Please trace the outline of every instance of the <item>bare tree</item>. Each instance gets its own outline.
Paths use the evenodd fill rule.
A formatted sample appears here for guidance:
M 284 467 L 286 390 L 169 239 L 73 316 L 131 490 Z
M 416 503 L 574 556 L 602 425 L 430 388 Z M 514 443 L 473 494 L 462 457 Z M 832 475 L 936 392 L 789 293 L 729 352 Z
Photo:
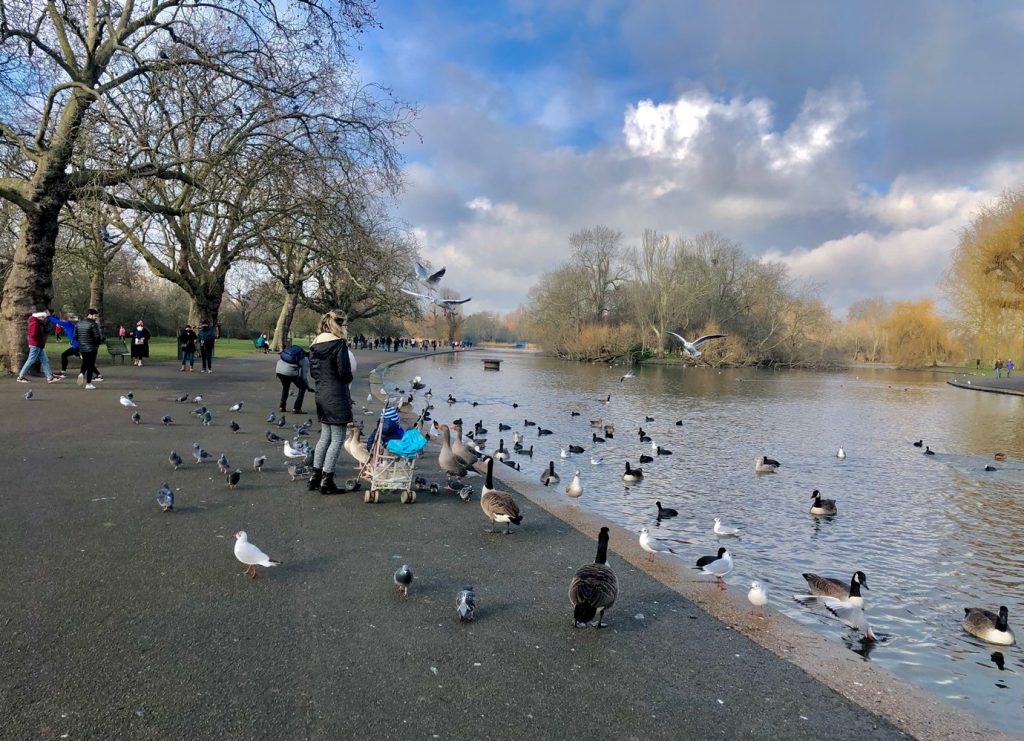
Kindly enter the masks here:
M 602 322 L 608 319 L 611 293 L 627 279 L 628 271 L 622 262 L 622 233 L 601 225 L 573 232 L 568 239 L 572 250 L 572 261 L 580 270 L 580 277 L 590 321 Z

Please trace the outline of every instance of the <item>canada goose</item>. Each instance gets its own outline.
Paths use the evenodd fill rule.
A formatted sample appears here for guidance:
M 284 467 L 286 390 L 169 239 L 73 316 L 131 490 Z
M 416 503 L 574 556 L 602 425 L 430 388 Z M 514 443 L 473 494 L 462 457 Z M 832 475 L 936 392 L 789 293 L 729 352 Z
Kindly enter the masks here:
M 678 514 L 677 510 L 670 508 L 666 508 L 662 507 L 660 501 L 656 501 L 656 504 L 658 511 L 657 517 L 659 520 L 665 518 L 669 518 L 677 516 Z
M 603 424 L 603 417 L 595 420 L 590 420 L 590 426 L 594 428 L 601 428 Z
M 499 461 L 503 461 L 511 457 L 510 452 L 504 448 L 504 440 L 500 438 L 499 443 L 499 448 L 494 452 L 493 457 Z
M 978 638 L 992 644 L 1003 645 L 1014 645 L 1015 637 L 1012 630 L 1008 626 L 1008 610 L 1006 606 L 1001 606 L 998 611 L 998 615 L 988 610 L 976 607 L 964 608 L 965 615 L 962 622 L 964 630 Z
M 357 425 L 353 425 L 349 428 L 350 442 L 347 451 L 360 465 L 360 467 L 364 466 L 369 462 L 371 455 L 367 447 L 363 442 L 361 436 L 361 432 Z
M 446 425 L 441 425 L 440 427 L 442 434 L 442 446 L 438 456 L 438 463 L 441 470 L 446 474 L 461 478 L 465 476 L 467 472 L 467 467 L 454 453 L 451 446 L 450 428 Z
M 518 462 L 511 460 L 503 460 L 502 463 L 507 466 L 517 471 L 521 470 L 520 465 Z
M 923 454 L 931 456 L 935 455 L 935 452 L 930 449 L 930 447 L 926 446 Z
M 569 591 L 569 599 L 574 609 L 574 628 L 589 624 L 598 614 L 597 628 L 603 627 L 603 617 L 606 610 L 613 606 L 617 597 L 617 580 L 615 574 L 607 564 L 607 553 L 609 538 L 609 528 L 602 527 L 599 534 L 597 552 L 593 563 L 585 565 L 579 568 L 570 582 Z
M 642 480 L 644 475 L 642 469 L 632 469 L 628 460 L 625 464 L 625 472 L 622 478 L 624 482 L 633 483 Z
M 820 599 L 826 602 L 833 600 L 848 602 L 863 607 L 865 601 L 861 595 L 861 588 L 868 589 L 864 572 L 857 570 L 852 576 L 848 586 L 842 580 L 824 577 L 811 573 L 802 574 L 809 587 L 810 595 L 796 595 L 795 599 L 804 602 Z
M 523 519 L 518 507 L 510 494 L 502 491 L 493 490 L 481 495 L 481 507 L 485 514 L 490 520 L 492 525 L 488 532 L 501 532 L 493 529 L 494 523 L 499 522 L 506 524 L 505 534 L 511 534 L 511 524 L 520 525 Z
M 592 433 L 592 442 L 595 443 L 604 443 L 605 439 L 601 437 L 597 436 L 597 434 L 596 433 Z
M 577 454 L 581 454 L 586 451 L 582 446 L 574 445 L 570 444 L 568 449 L 570 453 Z
M 481 496 L 495 490 L 493 478 L 493 458 L 487 458 L 485 481 L 481 489 Z
M 540 483 L 545 486 L 557 484 L 560 482 L 560 478 L 554 470 L 554 462 L 550 461 L 547 469 L 540 474 Z
M 765 456 L 761 456 L 755 459 L 755 473 L 774 473 L 781 464 L 777 461 L 770 459 Z
M 639 461 L 641 464 L 653 462 L 654 458 L 645 454 L 641 454 L 639 457 Z
M 842 460 L 846 458 L 846 454 L 843 448 L 841 447 L 837 449 L 836 455 L 837 459 L 838 459 Z
M 819 490 L 813 490 L 812 495 L 813 502 L 809 511 L 813 515 L 833 515 L 837 514 L 837 509 L 835 500 L 829 499 L 822 499 Z
M 732 571 L 734 564 L 731 556 L 726 548 L 720 547 L 716 556 L 704 556 L 698 559 L 696 563 L 695 569 L 714 576 L 720 589 L 725 589 L 725 585 L 723 577 Z
M 576 470 L 572 481 L 567 486 L 565 490 L 567 495 L 573 498 L 577 498 L 581 496 L 583 492 L 580 477 L 580 471 Z

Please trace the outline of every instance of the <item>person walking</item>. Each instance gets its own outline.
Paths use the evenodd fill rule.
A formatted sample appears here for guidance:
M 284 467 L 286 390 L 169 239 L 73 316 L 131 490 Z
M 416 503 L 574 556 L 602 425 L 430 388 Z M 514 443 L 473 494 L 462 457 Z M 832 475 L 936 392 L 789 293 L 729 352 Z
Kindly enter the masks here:
M 27 374 L 37 361 L 49 384 L 63 380 L 53 374 L 45 350 L 45 346 L 49 330 L 48 318 L 52 312 L 48 309 L 42 311 L 35 312 L 28 314 L 27 336 L 29 351 L 28 357 L 17 377 L 17 382 L 30 383 Z
M 321 423 L 321 435 L 315 449 L 312 475 L 308 484 L 309 491 L 318 490 L 324 495 L 340 493 L 334 482 L 335 465 L 345 438 L 347 425 L 353 421 L 352 402 L 349 386 L 353 379 L 357 363 L 346 341 L 348 323 L 344 314 L 337 310 L 331 310 L 322 316 L 318 334 L 310 348 L 310 373 L 316 384 L 315 397 L 318 419 Z
M 1012 373 L 1015 368 L 1015 363 L 1013 359 L 1008 359 L 1005 363 L 1006 377 L 1009 378 L 1012 376 Z
M 74 338 L 75 321 L 62 319 L 55 314 L 51 314 L 48 319 L 51 323 L 55 324 L 55 333 L 59 339 L 61 335 L 65 335 L 69 341 L 69 347 L 60 354 L 61 370 L 54 375 L 65 377 L 70 357 L 81 357 L 77 342 Z
M 94 308 L 89 308 L 84 319 L 79 320 L 75 325 L 73 332 L 74 343 L 76 342 L 82 357 L 82 368 L 77 380 L 78 385 L 84 385 L 85 390 L 92 390 L 96 388 L 92 382 L 100 376 L 96 363 L 98 351 L 103 342 L 102 333 L 97 321 L 98 310 Z
M 198 337 L 196 333 L 187 323 L 178 335 L 179 354 L 181 361 L 181 367 L 178 372 L 186 372 L 186 364 L 188 372 L 194 371 L 194 362 Z
M 133 364 L 141 368 L 144 360 L 149 358 L 149 342 L 152 334 L 145 328 L 143 320 L 138 320 L 134 331 L 132 337 L 131 355 L 133 359 Z
M 300 347 L 296 345 L 290 345 L 281 351 L 276 367 L 276 374 L 282 385 L 282 392 L 279 407 L 279 412 L 286 412 L 289 393 L 292 385 L 296 386 L 297 394 L 293 412 L 298 415 L 303 413 L 302 406 L 305 394 L 308 389 L 307 381 L 310 365 L 307 353 Z
M 212 373 L 212 359 L 216 334 L 208 319 L 202 319 L 198 332 L 198 340 L 202 366 L 201 372 L 208 373 Z

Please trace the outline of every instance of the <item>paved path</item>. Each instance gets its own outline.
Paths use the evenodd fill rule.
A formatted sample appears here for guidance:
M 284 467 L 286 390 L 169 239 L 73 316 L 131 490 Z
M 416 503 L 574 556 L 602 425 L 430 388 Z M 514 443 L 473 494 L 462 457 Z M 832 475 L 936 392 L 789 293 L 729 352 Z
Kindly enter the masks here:
M 467 738 L 894 738 L 903 735 L 890 723 L 856 705 L 740 634 L 614 553 L 610 561 L 620 580 L 621 595 L 603 631 L 573 628 L 565 590 L 573 571 L 594 557 L 593 533 L 583 534 L 520 495 L 525 525 L 513 536 L 487 534 L 477 498 L 467 505 L 452 495 L 423 495 L 415 505 L 401 505 L 393 494 L 377 505 L 364 505 L 361 495 L 322 497 L 287 479 L 281 455 L 264 440 L 264 419 L 279 395 L 272 357 L 218 361 L 214 375 L 178 374 L 173 366 L 103 367 L 108 379 L 97 391 L 34 382 L 35 399 L 23 401 L 24 385 L 0 381 L 0 447 L 3 457 L 0 528 L 5 563 L 0 572 L 0 705 L 4 738 L 207 739 Z M 233 533 L 240 528 L 282 564 L 254 582 L 232 556 Z M 230 492 L 212 462 L 197 466 L 187 455 L 194 440 L 243 470 L 240 488 Z M 480 602 L 478 621 L 460 626 L 452 606 L 458 587 L 475 584 Z M 210 428 L 200 426 L 174 394 L 202 392 L 216 417 Z M 366 399 L 366 371 L 392 354 L 363 352 L 353 393 L 357 408 Z M 397 597 L 390 576 L 405 561 L 417 575 L 408 600 Z M 165 479 L 177 490 L 177 512 L 161 514 L 154 493 Z M 132 388 L 144 423 L 134 426 L 117 396 Z M 271 454 L 264 475 L 254 474 L 250 461 L 258 454 Z M 165 458 L 173 447 L 187 462 L 174 473 Z M 433 457 L 420 470 L 437 481 Z M 226 407 L 244 399 L 244 413 L 231 414 Z M 164 428 L 158 419 L 169 412 L 176 424 Z M 227 427 L 232 417 L 243 427 L 236 436 Z M 614 530 L 612 550 L 627 544 Z
M 992 376 L 976 376 L 972 375 L 958 376 L 946 383 L 961 388 L 996 393 L 1015 395 L 1024 395 L 1024 375 L 1019 374 L 1008 378 L 996 378 Z

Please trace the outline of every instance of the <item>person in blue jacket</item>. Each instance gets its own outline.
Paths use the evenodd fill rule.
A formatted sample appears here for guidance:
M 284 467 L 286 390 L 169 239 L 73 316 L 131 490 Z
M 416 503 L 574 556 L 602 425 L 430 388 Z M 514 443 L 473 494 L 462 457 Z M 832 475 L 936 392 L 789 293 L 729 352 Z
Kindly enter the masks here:
M 60 328 L 69 341 L 70 347 L 63 352 L 60 357 L 61 363 L 61 368 L 59 372 L 54 374 L 64 377 L 66 373 L 69 362 L 69 358 L 73 356 L 81 358 L 78 343 L 74 337 L 75 322 L 63 319 L 55 314 L 52 314 L 46 319 L 51 323 Z

